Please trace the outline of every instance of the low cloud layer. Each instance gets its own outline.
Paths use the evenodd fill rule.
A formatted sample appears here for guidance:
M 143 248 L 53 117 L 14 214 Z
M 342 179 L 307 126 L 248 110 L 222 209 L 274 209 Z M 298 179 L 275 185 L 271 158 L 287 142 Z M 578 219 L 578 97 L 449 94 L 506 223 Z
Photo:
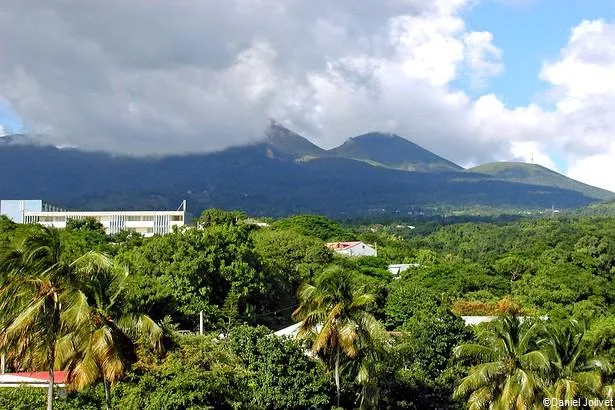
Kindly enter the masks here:
M 494 95 L 486 94 L 474 99 L 452 85 L 461 78 L 478 90 L 485 90 L 490 77 L 503 73 L 502 53 L 491 33 L 469 31 L 459 13 L 476 1 L 364 0 L 229 0 L 158 2 L 143 0 L 68 3 L 60 0 L 7 0 L 0 11 L 0 95 L 22 119 L 29 133 L 45 135 L 54 143 L 140 155 L 217 150 L 259 139 L 268 120 L 272 117 L 324 147 L 336 146 L 352 135 L 374 130 L 395 132 L 461 164 L 470 165 L 501 159 L 531 160 L 555 169 L 552 153 L 557 152 L 567 163 L 569 176 L 615 190 L 613 172 L 615 118 L 610 113 L 615 106 L 615 54 L 610 46 L 615 40 L 615 27 L 604 21 L 584 21 L 572 30 L 557 59 L 545 62 L 540 77 L 550 85 L 548 106 L 507 107 Z

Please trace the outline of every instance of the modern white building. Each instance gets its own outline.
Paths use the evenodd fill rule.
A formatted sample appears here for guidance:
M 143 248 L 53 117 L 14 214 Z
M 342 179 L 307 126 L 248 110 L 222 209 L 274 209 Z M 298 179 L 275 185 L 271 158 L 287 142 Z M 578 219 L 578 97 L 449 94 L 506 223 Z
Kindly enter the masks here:
M 377 252 L 375 248 L 369 245 L 359 241 L 353 241 L 351 242 L 338 242 L 326 243 L 326 247 L 340 254 L 351 256 L 377 256 Z
M 158 234 L 163 235 L 171 232 L 174 226 L 181 227 L 187 223 L 186 202 L 185 200 L 176 211 L 71 211 L 52 206 L 40 200 L 0 200 L 0 214 L 5 215 L 15 222 L 28 224 L 35 223 L 50 227 L 65 228 L 69 220 L 77 220 L 91 218 L 96 220 L 102 224 L 108 234 L 116 234 L 123 230 L 136 232 L 147 237 Z

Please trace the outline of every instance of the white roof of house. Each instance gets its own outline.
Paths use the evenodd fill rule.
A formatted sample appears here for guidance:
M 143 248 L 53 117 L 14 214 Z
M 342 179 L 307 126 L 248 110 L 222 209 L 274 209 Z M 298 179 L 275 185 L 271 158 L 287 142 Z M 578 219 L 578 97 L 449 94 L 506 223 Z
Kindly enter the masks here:
M 274 333 L 275 336 L 279 336 L 280 337 L 284 336 L 292 338 L 296 338 L 298 334 L 300 327 L 303 322 L 299 322 L 290 326 L 279 330 Z M 318 332 L 322 329 L 322 325 L 317 325 L 315 330 Z
M 501 316 L 460 316 L 464 321 L 466 325 L 474 325 L 487 322 L 490 322 L 499 318 Z M 521 316 L 519 319 L 522 322 L 527 319 L 532 317 Z M 543 316 L 538 318 L 543 320 L 547 320 L 550 318 L 547 316 Z
M 274 333 L 275 336 L 280 336 L 296 337 L 297 334 L 302 322 L 299 322 L 295 324 L 285 328 L 279 330 L 275 332 Z

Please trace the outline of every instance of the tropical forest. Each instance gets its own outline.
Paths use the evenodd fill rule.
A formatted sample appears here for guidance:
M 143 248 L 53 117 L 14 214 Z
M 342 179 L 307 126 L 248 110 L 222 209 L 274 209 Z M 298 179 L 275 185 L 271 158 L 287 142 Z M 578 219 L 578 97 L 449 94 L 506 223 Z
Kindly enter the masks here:
M 49 383 L 45 387 L 0 388 L 0 409 L 122 410 L 281 409 L 571 409 L 614 409 L 615 389 L 615 217 L 547 214 L 530 218 L 435 219 L 335 220 L 316 215 L 297 215 L 279 219 L 253 218 L 243 212 L 207 209 L 190 225 L 150 239 L 128 231 L 109 236 L 98 222 L 86 219 L 69 221 L 66 230 L 16 223 L 0 216 L 0 347 L 4 372 L 47 372 Z M 326 242 L 360 241 L 377 249 L 377 256 L 345 256 L 327 247 Z M 397 273 L 388 268 L 393 264 L 407 267 Z M 53 380 L 62 371 L 65 387 Z M 293 326 L 294 331 L 282 336 L 277 332 Z

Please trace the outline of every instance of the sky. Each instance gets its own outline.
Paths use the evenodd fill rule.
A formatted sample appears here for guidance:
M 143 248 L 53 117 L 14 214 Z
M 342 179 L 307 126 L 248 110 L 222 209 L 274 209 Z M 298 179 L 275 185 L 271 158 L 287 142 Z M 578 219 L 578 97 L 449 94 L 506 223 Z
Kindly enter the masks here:
M 326 149 L 337 146 L 350 137 L 372 131 L 393 132 L 466 167 L 493 161 L 520 161 L 537 163 L 584 182 L 615 191 L 615 36 L 615 0 L 173 0 L 117 0 L 68 2 L 64 0 L 4 0 L 0 13 L 0 133 L 23 132 L 48 143 L 137 155 L 214 151 L 259 140 L 271 117 Z

